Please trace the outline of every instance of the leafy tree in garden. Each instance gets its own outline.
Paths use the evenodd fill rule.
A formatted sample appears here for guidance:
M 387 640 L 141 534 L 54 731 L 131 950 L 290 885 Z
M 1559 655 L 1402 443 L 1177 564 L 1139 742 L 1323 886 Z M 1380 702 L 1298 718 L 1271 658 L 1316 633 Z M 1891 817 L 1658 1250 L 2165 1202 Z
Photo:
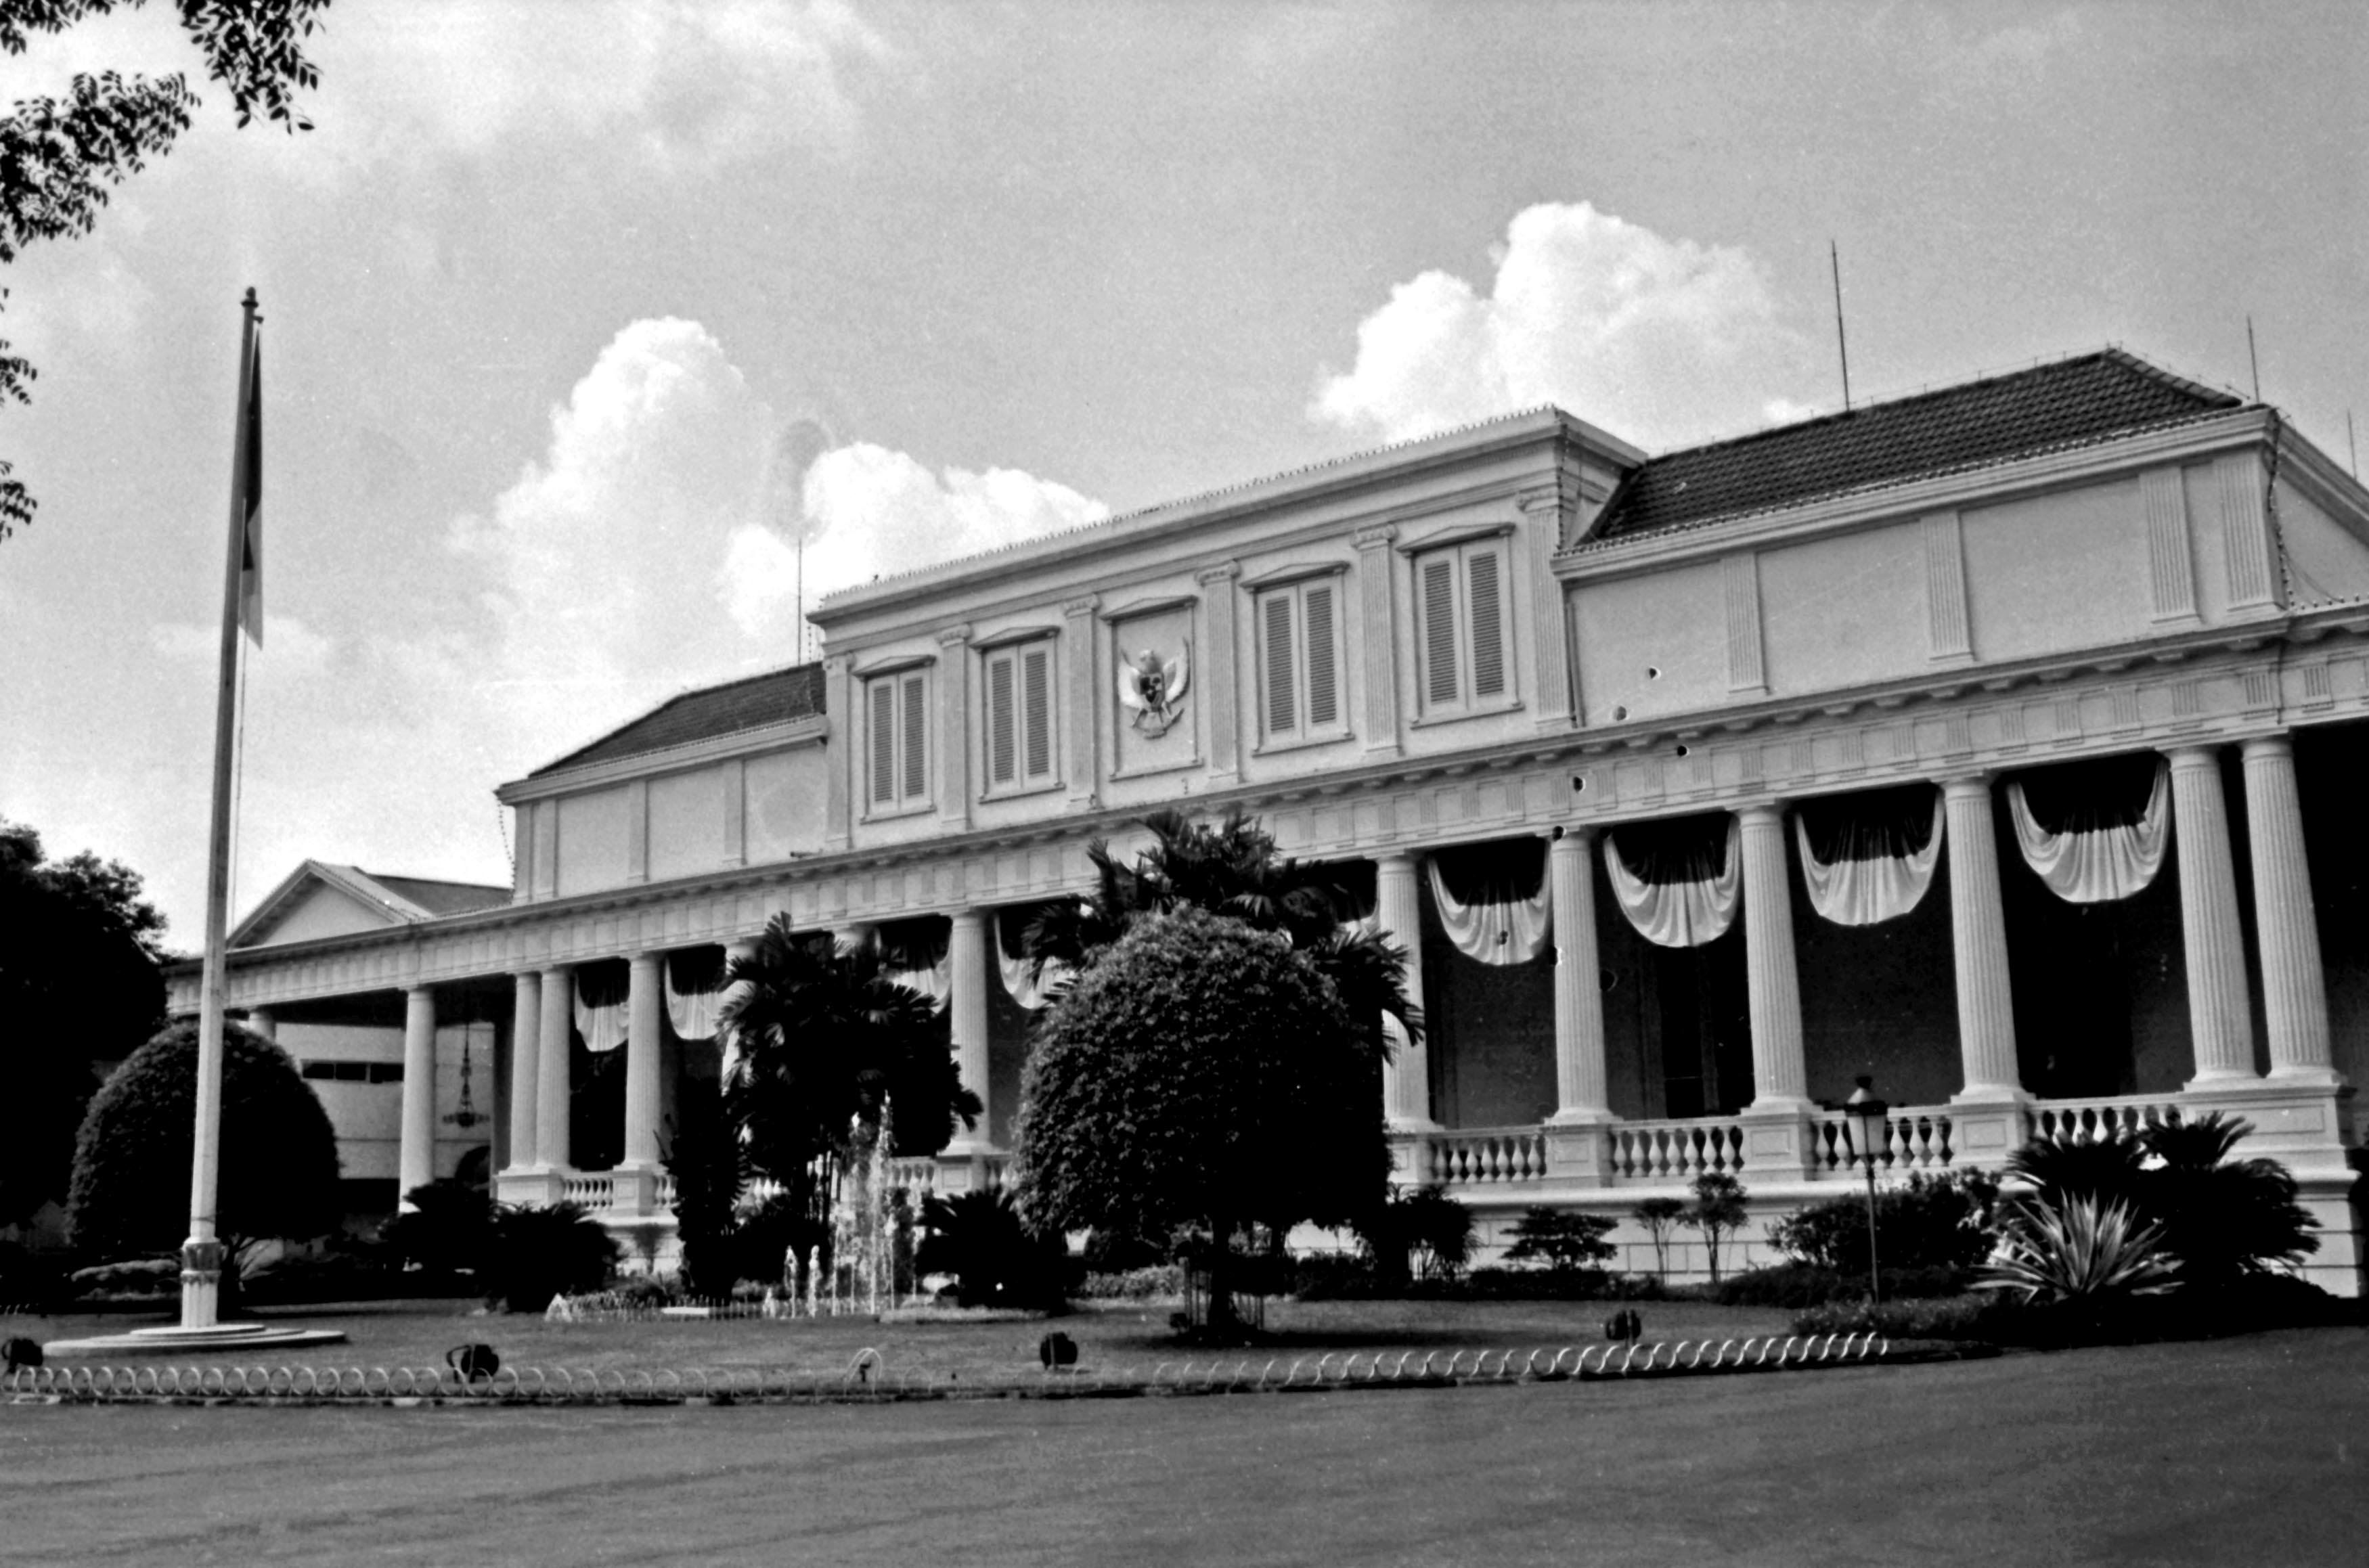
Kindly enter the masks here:
M 0 1017 L 8 1020 L 0 1058 L 11 1114 L 9 1133 L 0 1139 L 0 1225 L 24 1220 L 48 1200 L 67 1197 L 75 1134 L 97 1082 L 93 1065 L 129 1057 L 163 1023 L 164 988 L 158 969 L 164 919 L 143 897 L 138 874 L 86 852 L 60 862 L 46 859 L 39 834 L 28 826 L 0 821 Z
M 0 264 L 12 263 L 28 244 L 89 234 L 112 189 L 169 150 L 201 102 L 181 72 L 154 79 L 109 71 L 74 75 L 66 96 L 20 98 L 0 123 Z M 242 128 L 258 114 L 290 131 L 311 129 L 296 102 L 299 92 L 317 86 L 317 71 L 302 49 L 329 0 L 177 0 L 180 28 L 199 48 L 211 77 L 226 85 Z M 22 0 L 0 6 L 0 50 L 20 56 L 35 34 L 59 34 L 89 18 L 139 6 L 143 0 Z M 0 460 L 0 541 L 31 520 L 36 502 Z M 0 398 L 29 404 L 35 368 L 0 339 Z
M 748 1171 L 776 1181 L 802 1212 L 808 1205 L 811 1161 L 822 1153 L 852 1158 L 851 1125 L 877 1126 L 884 1102 L 893 1100 L 896 1154 L 926 1156 L 944 1147 L 957 1126 L 972 1126 L 982 1110 L 978 1096 L 962 1085 L 948 1039 L 926 998 L 890 979 L 874 947 L 839 952 L 828 933 L 795 933 L 786 916 L 776 916 L 750 956 L 733 961 L 726 983 L 744 988 L 724 1009 L 719 1024 L 737 1040 L 738 1058 L 723 1087 L 723 1117 L 745 1152 Z
M 924 1198 L 921 1218 L 925 1231 L 913 1262 L 918 1274 L 949 1274 L 956 1276 L 958 1301 L 966 1306 L 1058 1307 L 1064 1295 L 1067 1242 L 1059 1231 L 1030 1231 L 1011 1192 L 1001 1189 L 971 1190 L 946 1197 L 933 1193 Z
M 1679 1222 L 1702 1233 L 1708 1251 L 1711 1284 L 1716 1286 L 1720 1279 L 1721 1251 L 1723 1239 L 1739 1230 L 1749 1219 L 1743 1186 L 1734 1176 L 1723 1173 L 1702 1173 L 1690 1183 L 1692 1200 L 1681 1216 Z
M 543 1311 L 557 1295 L 586 1293 L 602 1288 L 616 1266 L 620 1253 L 618 1242 L 596 1217 L 578 1204 L 565 1202 L 545 1207 L 498 1206 L 492 1215 L 493 1242 L 481 1277 L 488 1302 L 513 1311 Z
M 1419 1040 L 1422 1016 L 1408 1000 L 1402 969 L 1407 953 L 1371 932 L 1342 929 L 1356 906 L 1340 869 L 1277 856 L 1272 836 L 1235 811 L 1216 826 L 1194 823 L 1181 811 L 1162 810 L 1143 818 L 1154 840 L 1131 868 L 1119 864 L 1101 840 L 1088 846 L 1095 875 L 1095 891 L 1079 900 L 1052 905 L 1031 924 L 1026 947 L 1039 967 L 1054 959 L 1080 968 L 1145 916 L 1191 906 L 1236 920 L 1254 929 L 1281 933 L 1315 965 L 1361 1026 L 1370 1020 L 1379 1049 L 1379 1018 L 1388 1014 Z
M 1556 1210 L 1546 1207 L 1528 1207 L 1513 1232 L 1514 1243 L 1505 1255 L 1508 1262 L 1543 1261 L 1550 1268 L 1573 1269 L 1600 1265 L 1617 1255 L 1617 1248 L 1605 1239 L 1617 1222 L 1609 1217 Z
M 94 1098 L 77 1136 L 68 1219 L 70 1241 L 95 1257 L 115 1259 L 173 1253 L 188 1236 L 199 1029 L 195 1020 L 184 1020 L 164 1029 L 124 1061 Z M 318 1100 L 285 1051 L 234 1023 L 224 1029 L 217 1231 L 231 1250 L 234 1269 L 244 1267 L 257 1243 L 274 1239 L 311 1239 L 335 1229 L 341 1210 L 335 1133 Z
M 493 1205 L 483 1188 L 452 1177 L 417 1186 L 402 1195 L 409 1208 L 395 1215 L 379 1230 L 380 1239 L 399 1259 L 430 1272 L 476 1271 L 484 1267 L 492 1242 Z
M 1880 1188 L 1875 1202 L 1879 1260 L 1884 1271 L 1970 1270 L 1986 1259 L 1995 1243 L 1994 1212 L 1998 1192 L 1998 1180 L 1986 1171 L 1963 1170 L 1941 1174 L 1914 1173 L 1906 1184 Z M 1776 1247 L 1803 1264 L 1863 1279 L 1869 1269 L 1867 1201 L 1861 1194 L 1848 1193 L 1802 1210 L 1770 1227 L 1770 1241 Z
M 1189 905 L 1135 917 L 1041 1016 L 1024 1076 L 1017 1140 L 1022 1207 L 1042 1231 L 1104 1228 L 1150 1235 L 1189 1225 L 1210 1236 L 1209 1326 L 1222 1333 L 1232 1326 L 1230 1239 L 1253 1222 L 1282 1231 L 1299 1221 L 1346 1225 L 1368 1214 L 1383 1195 L 1388 1168 L 1373 1029 L 1353 1019 L 1316 965 L 1280 936 Z
M 1642 1199 L 1632 1211 L 1632 1217 L 1646 1231 L 1656 1256 L 1656 1274 L 1665 1278 L 1668 1272 L 1667 1250 L 1673 1230 L 1685 1218 L 1688 1205 L 1676 1198 L 1655 1196 Z
M 746 1150 L 726 1120 L 718 1086 L 700 1079 L 681 1083 L 666 1164 L 675 1182 L 674 1211 L 681 1251 L 681 1270 L 687 1288 L 695 1296 L 727 1296 L 740 1276 L 736 1208 L 746 1184 Z

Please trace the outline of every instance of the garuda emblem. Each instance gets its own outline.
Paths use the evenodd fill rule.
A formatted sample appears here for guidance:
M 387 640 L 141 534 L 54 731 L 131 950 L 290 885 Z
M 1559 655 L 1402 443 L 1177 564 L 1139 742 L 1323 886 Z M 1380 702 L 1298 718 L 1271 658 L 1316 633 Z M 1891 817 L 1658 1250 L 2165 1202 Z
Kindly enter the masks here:
M 1154 651 L 1147 648 L 1132 658 L 1121 651 L 1118 676 L 1118 697 L 1123 707 L 1129 711 L 1131 724 L 1138 732 L 1153 738 L 1165 734 L 1182 715 L 1181 703 L 1190 681 L 1190 645 L 1181 643 L 1174 658 L 1162 662 Z

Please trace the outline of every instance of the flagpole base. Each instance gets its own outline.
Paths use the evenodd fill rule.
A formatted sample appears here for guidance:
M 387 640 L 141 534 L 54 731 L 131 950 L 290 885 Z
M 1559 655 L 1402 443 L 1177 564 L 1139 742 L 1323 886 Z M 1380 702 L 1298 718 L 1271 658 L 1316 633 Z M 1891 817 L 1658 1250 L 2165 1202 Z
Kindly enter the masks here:
M 228 1248 L 218 1240 L 192 1238 L 184 1244 L 182 1252 L 180 1329 L 192 1332 L 212 1329 L 218 1325 L 221 1275 Z

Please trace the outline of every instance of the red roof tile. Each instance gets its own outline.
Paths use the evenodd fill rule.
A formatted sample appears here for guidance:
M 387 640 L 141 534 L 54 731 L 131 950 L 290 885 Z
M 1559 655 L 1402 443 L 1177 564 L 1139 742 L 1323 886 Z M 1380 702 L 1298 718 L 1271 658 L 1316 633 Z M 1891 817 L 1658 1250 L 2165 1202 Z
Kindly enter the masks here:
M 802 664 L 681 694 L 646 715 L 534 772 L 530 777 L 540 777 L 566 769 L 651 752 L 823 714 L 825 703 L 822 665 Z
M 1765 510 L 1995 464 L 2218 414 L 2242 406 L 2239 399 L 2176 378 L 2120 349 L 2111 349 L 1653 458 L 1631 472 L 1612 495 L 1586 542 L 1598 542 Z

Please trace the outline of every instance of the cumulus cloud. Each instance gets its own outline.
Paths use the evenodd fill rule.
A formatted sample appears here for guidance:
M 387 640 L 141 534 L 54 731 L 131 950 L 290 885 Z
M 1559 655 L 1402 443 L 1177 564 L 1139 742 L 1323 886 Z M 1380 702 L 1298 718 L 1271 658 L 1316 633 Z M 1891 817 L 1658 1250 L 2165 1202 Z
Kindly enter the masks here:
M 1784 325 L 1763 267 L 1744 249 L 1667 238 L 1583 203 L 1534 205 L 1516 215 L 1495 254 L 1496 272 L 1486 295 L 1463 279 L 1436 269 L 1393 287 L 1390 299 L 1360 323 L 1353 368 L 1322 377 L 1309 409 L 1313 418 L 1381 440 L 1402 440 L 1542 403 L 1555 403 L 1642 445 L 1655 449 L 1733 433 L 1757 424 L 1776 386 L 1795 380 L 1803 346 Z
M 607 138 L 620 149 L 665 167 L 709 167 L 795 146 L 843 151 L 857 132 L 863 92 L 898 59 L 887 40 L 841 0 L 571 0 L 563 24 L 541 6 L 461 5 L 334 19 L 322 43 L 324 98 L 315 136 L 349 157 L 372 158 L 435 150 L 488 155 L 521 137 Z

